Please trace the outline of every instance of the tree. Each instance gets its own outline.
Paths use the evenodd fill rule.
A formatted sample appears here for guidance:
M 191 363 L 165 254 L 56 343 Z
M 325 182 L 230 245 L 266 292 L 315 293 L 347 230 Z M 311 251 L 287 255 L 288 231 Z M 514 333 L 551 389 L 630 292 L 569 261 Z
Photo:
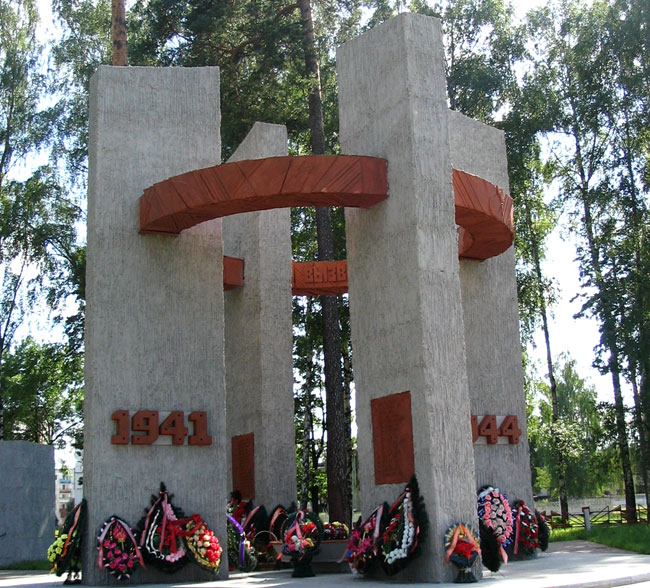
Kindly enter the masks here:
M 620 278 L 608 257 L 617 230 L 616 193 L 612 190 L 611 129 L 607 123 L 608 113 L 613 112 L 615 91 L 613 83 L 611 56 L 601 34 L 608 8 L 605 2 L 594 2 L 590 9 L 576 2 L 563 1 L 555 10 L 541 9 L 532 16 L 532 23 L 536 31 L 537 49 L 541 57 L 537 66 L 554 93 L 554 106 L 558 113 L 555 129 L 564 134 L 571 146 L 570 152 L 558 155 L 558 176 L 562 182 L 562 194 L 566 202 L 574 205 L 583 240 L 579 255 L 584 286 L 594 288 L 595 293 L 583 308 L 598 318 L 601 326 L 601 350 L 608 356 L 602 364 L 603 369 L 611 374 L 615 399 L 618 442 L 625 485 L 627 517 L 629 521 L 636 520 L 635 495 L 629 452 L 627 428 L 621 390 L 622 365 L 621 346 L 618 334 L 616 292 L 620 286 Z
M 615 473 L 620 467 L 615 438 L 606 430 L 602 417 L 602 408 L 596 403 L 596 391 L 579 376 L 575 368 L 575 361 L 565 356 L 555 368 L 557 374 L 556 387 L 556 406 L 554 407 L 550 387 L 547 382 L 536 382 L 538 414 L 532 418 L 537 421 L 531 428 L 531 442 L 534 447 L 532 465 L 537 479 L 535 485 L 537 491 L 544 487 L 552 490 L 555 495 L 559 494 L 561 477 L 565 479 L 566 492 L 572 496 L 593 496 L 613 486 L 617 486 L 621 476 Z M 558 460 L 557 453 L 563 453 L 564 460 Z
M 37 10 L 32 1 L 0 1 L 0 275 L 0 374 L 3 373 L 5 356 L 11 351 L 17 330 L 29 309 L 44 293 L 52 308 L 60 301 L 61 291 L 59 287 L 66 277 L 66 254 L 72 250 L 74 239 L 73 225 L 80 210 L 67 200 L 59 184 L 55 167 L 42 166 L 32 171 L 25 180 L 20 178 L 16 167 L 45 146 L 51 135 L 53 110 L 40 107 L 40 98 L 46 87 L 45 77 L 40 73 L 41 48 L 36 41 Z M 7 398 L 7 389 L 0 382 L 0 440 L 6 438 L 4 409 Z
M 27 338 L 5 357 L 1 378 L 2 387 L 5 391 L 6 411 L 7 439 L 21 439 L 43 444 L 63 447 L 66 443 L 66 439 L 76 439 L 80 436 L 82 420 L 83 388 L 83 366 L 80 354 L 71 354 L 64 344 L 58 343 L 38 344 L 31 338 Z

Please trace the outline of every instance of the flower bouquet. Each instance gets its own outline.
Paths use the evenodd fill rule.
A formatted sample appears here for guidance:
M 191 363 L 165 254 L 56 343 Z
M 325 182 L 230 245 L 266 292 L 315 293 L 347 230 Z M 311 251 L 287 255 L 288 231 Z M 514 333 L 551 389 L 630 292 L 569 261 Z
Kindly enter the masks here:
M 79 583 L 81 571 L 81 548 L 83 536 L 83 531 L 87 508 L 85 498 L 67 516 L 60 531 L 55 535 L 55 540 L 48 550 L 48 559 L 51 564 L 51 572 L 59 576 L 67 572 L 68 576 L 64 583 Z
M 138 522 L 139 547 L 146 562 L 166 573 L 173 573 L 182 568 L 189 560 L 183 539 L 186 534 L 182 528 L 190 519 L 185 519 L 182 510 L 172 504 L 171 499 L 174 497 L 167 493 L 165 486 L 162 482 L 158 496 L 152 495 L 150 508 L 145 510 L 145 516 Z
M 283 527 L 282 534 L 283 543 L 282 552 L 290 557 L 294 568 L 293 577 L 311 577 L 315 575 L 311 567 L 312 556 L 317 552 L 323 537 L 323 525 L 317 514 L 299 510 L 289 515 Z
M 355 574 L 365 575 L 377 560 L 381 531 L 385 522 L 386 514 L 389 510 L 387 502 L 376 508 L 368 518 L 363 522 L 359 519 L 353 529 L 344 558 L 348 561 L 351 571 Z
M 222 549 L 217 538 L 202 519 L 196 514 L 186 525 L 184 530 L 187 532 L 186 543 L 189 551 L 196 563 L 202 567 L 217 574 L 219 570 L 221 559 Z
M 419 493 L 419 489 L 416 477 L 414 475 L 403 492 L 388 510 L 388 523 L 381 535 L 381 544 L 382 566 L 387 575 L 393 575 L 405 567 L 410 560 L 417 556 L 419 547 L 424 537 L 421 527 L 421 521 L 425 521 L 424 505 Z
M 456 583 L 471 583 L 478 582 L 471 569 L 474 564 L 481 553 L 478 534 L 471 526 L 463 523 L 457 523 L 449 528 L 446 533 L 444 542 L 446 553 L 446 559 L 447 563 L 451 563 L 457 567 L 459 571 L 454 581 Z
M 344 523 L 338 522 L 334 522 L 330 523 L 324 523 L 324 530 L 323 541 L 342 540 L 348 539 L 350 535 L 348 527 Z
M 539 528 L 537 519 L 534 513 L 528 507 L 523 500 L 518 500 L 514 502 L 515 518 L 515 528 L 514 555 L 532 556 L 539 545 Z
M 512 541 L 513 527 L 513 517 L 507 496 L 492 486 L 484 486 L 479 490 L 478 499 L 478 516 L 489 530 L 496 537 L 498 546 L 498 555 L 489 552 L 489 546 L 484 544 L 486 555 L 485 559 L 489 561 L 498 560 L 499 555 L 504 563 L 508 563 L 508 559 L 505 549 Z
M 97 563 L 100 569 L 105 569 L 119 580 L 128 580 L 139 565 L 145 567 L 140 550 L 138 548 L 136 540 L 128 524 L 113 514 L 105 523 L 98 537 L 98 556 Z

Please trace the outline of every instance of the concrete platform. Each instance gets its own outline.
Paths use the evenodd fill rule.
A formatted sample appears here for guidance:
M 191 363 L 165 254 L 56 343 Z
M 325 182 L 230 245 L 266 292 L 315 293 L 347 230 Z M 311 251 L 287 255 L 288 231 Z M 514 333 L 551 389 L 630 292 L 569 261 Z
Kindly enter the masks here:
M 610 548 L 586 541 L 573 541 L 551 544 L 549 551 L 532 560 L 510 563 L 497 574 L 487 573 L 478 585 L 492 588 L 599 588 L 628 585 L 633 585 L 637 588 L 650 588 L 650 556 Z M 272 572 L 234 575 L 230 580 L 194 584 L 180 583 L 137 585 L 124 582 L 123 586 L 145 586 L 149 588 L 173 587 L 178 588 L 283 587 L 287 586 L 317 588 L 328 588 L 332 586 L 347 586 L 361 588 L 377 588 L 381 586 L 402 587 L 413 586 L 408 584 L 375 581 L 355 577 L 351 574 L 327 574 L 305 579 L 292 579 L 290 571 Z M 43 588 L 63 585 L 63 580 L 41 572 L 22 572 L 0 571 L 0 588 L 37 586 Z M 457 586 L 450 583 L 426 585 L 446 587 Z

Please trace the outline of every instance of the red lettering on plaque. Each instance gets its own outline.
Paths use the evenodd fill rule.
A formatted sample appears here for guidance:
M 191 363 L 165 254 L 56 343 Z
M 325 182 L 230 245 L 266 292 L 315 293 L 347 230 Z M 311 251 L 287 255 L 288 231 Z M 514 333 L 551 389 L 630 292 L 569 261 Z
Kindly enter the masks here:
M 232 437 L 231 444 L 232 442 L 232 476 L 233 490 L 239 490 L 243 499 L 253 499 L 255 496 L 255 483 L 254 436 L 253 432 L 246 434 Z
M 375 474 L 375 485 L 409 482 L 414 472 L 414 454 L 410 391 L 395 394 L 371 400 L 371 405 Z

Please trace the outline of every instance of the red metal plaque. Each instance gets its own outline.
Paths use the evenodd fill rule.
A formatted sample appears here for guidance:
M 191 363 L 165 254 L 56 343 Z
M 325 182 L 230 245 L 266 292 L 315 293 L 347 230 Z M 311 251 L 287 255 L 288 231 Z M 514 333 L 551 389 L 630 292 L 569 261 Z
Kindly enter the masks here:
M 297 296 L 307 296 L 336 295 L 346 293 L 348 289 L 347 261 L 342 259 L 337 261 L 309 262 L 292 262 L 292 295 Z
M 224 256 L 223 259 L 223 282 L 224 290 L 231 290 L 240 287 L 244 285 L 244 260 L 239 258 Z
M 410 391 L 395 394 L 371 400 L 371 406 L 373 437 L 375 473 L 375 485 L 408 482 L 415 471 L 414 464 L 414 449 Z
M 255 496 L 255 470 L 254 447 L 254 433 L 251 432 L 246 434 L 232 437 L 232 476 L 233 490 L 239 490 L 243 499 L 253 499 Z

